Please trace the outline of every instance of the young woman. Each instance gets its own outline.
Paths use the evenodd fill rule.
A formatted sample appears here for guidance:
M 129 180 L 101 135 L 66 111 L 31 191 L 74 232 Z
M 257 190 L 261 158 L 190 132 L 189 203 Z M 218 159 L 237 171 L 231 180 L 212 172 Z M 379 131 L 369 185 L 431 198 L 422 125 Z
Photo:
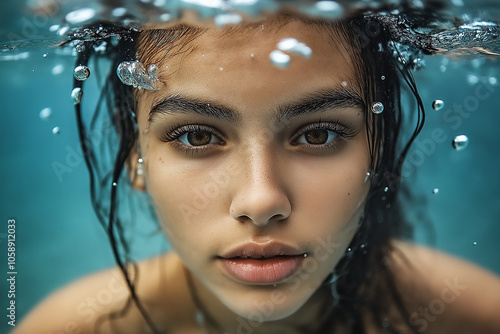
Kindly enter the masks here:
M 59 291 L 36 308 L 14 332 L 19 333 L 440 333 L 499 333 L 500 280 L 491 273 L 446 255 L 401 241 L 407 227 L 399 199 L 400 174 L 405 154 L 423 124 L 423 109 L 406 62 L 402 58 L 380 16 L 357 17 L 331 22 L 284 14 L 261 21 L 216 28 L 181 21 L 174 25 L 131 30 L 101 23 L 85 33 L 95 32 L 91 39 L 75 33 L 74 38 L 81 48 L 77 65 L 85 65 L 98 44 L 107 41 L 106 56 L 121 75 L 111 74 L 104 90 L 119 139 L 113 170 L 99 170 L 97 151 L 86 138 L 80 104 L 82 81 L 76 80 L 74 94 L 83 148 L 91 174 L 96 212 L 108 231 L 119 267 L 83 279 Z M 150 194 L 159 223 L 175 251 L 131 266 L 119 245 L 122 230 L 117 211 L 117 190 L 128 182 L 137 190 Z M 418 106 L 416 128 L 408 135 L 400 131 L 410 112 L 400 110 L 400 80 L 404 80 L 415 94 Z M 98 197 L 100 184 L 111 192 L 109 207 Z M 271 61 L 269 55 L 276 51 L 277 58 Z

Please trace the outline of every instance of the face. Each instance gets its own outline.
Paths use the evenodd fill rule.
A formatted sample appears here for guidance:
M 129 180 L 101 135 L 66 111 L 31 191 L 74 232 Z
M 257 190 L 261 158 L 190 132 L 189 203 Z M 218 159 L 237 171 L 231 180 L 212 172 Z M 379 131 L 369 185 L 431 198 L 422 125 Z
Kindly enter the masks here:
M 259 305 L 272 305 L 272 311 L 265 315 L 266 320 L 277 320 L 291 315 L 303 306 L 332 271 L 355 234 L 369 186 L 364 180 L 370 164 L 361 88 L 345 42 L 331 33 L 298 21 L 279 25 L 270 23 L 227 33 L 214 29 L 209 29 L 192 41 L 188 52 L 164 58 L 160 65 L 162 88 L 157 91 L 141 93 L 137 100 L 140 132 L 139 143 L 144 162 L 146 188 L 153 200 L 166 235 L 185 265 L 209 293 L 238 315 L 246 317 L 259 310 Z M 308 58 L 292 53 L 288 69 L 279 68 L 271 63 L 269 56 L 281 39 L 292 37 L 312 48 L 312 56 Z

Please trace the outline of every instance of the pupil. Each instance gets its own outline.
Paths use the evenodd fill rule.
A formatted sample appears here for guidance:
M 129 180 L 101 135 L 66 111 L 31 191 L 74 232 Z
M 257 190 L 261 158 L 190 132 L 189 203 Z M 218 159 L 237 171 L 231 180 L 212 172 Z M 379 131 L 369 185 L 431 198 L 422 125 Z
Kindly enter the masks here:
M 328 138 L 328 131 L 326 130 L 311 130 L 313 131 L 309 131 L 306 135 L 306 139 L 309 144 L 325 144 Z
M 195 132 L 192 132 L 188 133 L 188 141 L 191 145 L 196 146 L 206 145 L 210 143 L 211 141 L 211 133 L 210 133 L 206 131 L 199 131 Z

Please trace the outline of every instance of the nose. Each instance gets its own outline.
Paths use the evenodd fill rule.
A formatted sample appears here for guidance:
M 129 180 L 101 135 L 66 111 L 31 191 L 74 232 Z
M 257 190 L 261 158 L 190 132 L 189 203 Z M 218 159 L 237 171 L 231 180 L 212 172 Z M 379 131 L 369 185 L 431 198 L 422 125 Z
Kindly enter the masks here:
M 282 181 L 282 171 L 276 157 L 271 154 L 260 151 L 260 152 L 252 154 L 245 161 L 243 168 L 245 173 L 243 175 L 233 197 L 230 208 L 230 213 L 233 218 L 243 223 L 248 222 L 260 227 L 264 227 L 270 223 L 285 220 L 291 213 L 291 202 Z

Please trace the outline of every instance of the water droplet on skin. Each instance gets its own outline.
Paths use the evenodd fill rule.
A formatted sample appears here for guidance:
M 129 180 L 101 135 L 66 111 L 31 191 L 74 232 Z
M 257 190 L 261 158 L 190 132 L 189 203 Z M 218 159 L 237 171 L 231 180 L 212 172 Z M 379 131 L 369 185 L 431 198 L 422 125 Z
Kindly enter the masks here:
M 432 108 L 437 111 L 441 110 L 444 106 L 445 105 L 443 101 L 441 100 L 434 100 L 432 104 Z
M 254 54 L 252 52 L 250 55 L 251 58 L 254 58 Z
M 371 109 L 373 113 L 378 114 L 382 113 L 384 109 L 384 105 L 380 102 L 375 102 L 374 104 L 373 102 Z
M 55 126 L 52 130 L 52 132 L 54 135 L 58 135 L 60 132 L 60 128 L 56 126 L 56 128 Z
M 142 165 L 144 161 L 143 158 L 139 158 L 138 160 L 138 164 Z
M 74 78 L 80 81 L 83 81 L 87 79 L 90 75 L 90 71 L 87 67 L 83 65 L 78 65 L 74 70 Z
M 455 137 L 452 143 L 453 148 L 458 151 L 460 151 L 464 149 L 468 146 L 469 140 L 469 138 L 465 135 L 459 135 Z
M 439 190 L 438 188 L 434 188 L 432 191 L 432 194 L 436 194 L 440 191 Z
M 74 88 L 71 93 L 71 97 L 73 101 L 74 104 L 79 104 L 81 102 L 82 94 L 82 89 L 78 87 L 76 88 Z
M 39 114 L 40 118 L 44 120 L 49 118 L 51 116 L 52 112 L 50 108 L 45 108 L 41 110 Z
M 288 67 L 290 62 L 290 56 L 281 51 L 277 50 L 275 50 L 270 53 L 270 59 L 273 65 L 277 67 L 284 68 Z
M 223 71 L 223 67 L 221 67 L 220 66 L 219 71 Z
M 305 258 L 309 255 L 307 253 L 304 253 L 304 258 Z

